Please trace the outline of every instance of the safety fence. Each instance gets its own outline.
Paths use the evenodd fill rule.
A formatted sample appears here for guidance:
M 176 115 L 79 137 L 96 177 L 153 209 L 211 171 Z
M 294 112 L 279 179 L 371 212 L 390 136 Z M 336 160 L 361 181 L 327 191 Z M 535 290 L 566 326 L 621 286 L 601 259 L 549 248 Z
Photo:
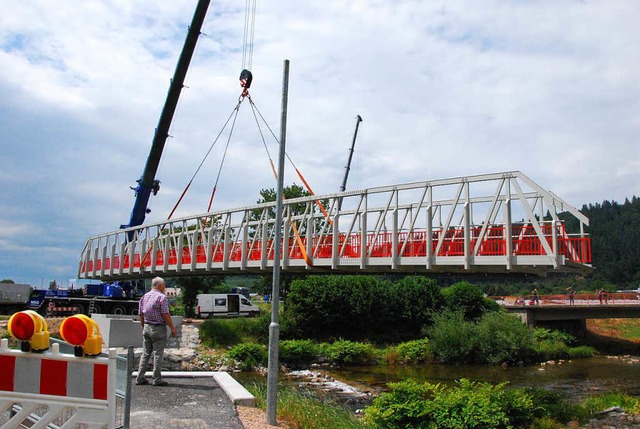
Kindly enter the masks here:
M 8 348 L 8 339 L 2 339 L 0 346 L 0 429 L 20 428 L 24 427 L 57 429 L 86 428 L 128 429 L 130 425 L 131 393 L 131 376 L 133 369 L 133 347 L 129 348 L 127 356 L 117 356 L 115 349 L 110 349 L 107 354 L 89 358 L 73 356 L 74 346 L 52 338 L 51 352 L 41 353 L 27 353 Z

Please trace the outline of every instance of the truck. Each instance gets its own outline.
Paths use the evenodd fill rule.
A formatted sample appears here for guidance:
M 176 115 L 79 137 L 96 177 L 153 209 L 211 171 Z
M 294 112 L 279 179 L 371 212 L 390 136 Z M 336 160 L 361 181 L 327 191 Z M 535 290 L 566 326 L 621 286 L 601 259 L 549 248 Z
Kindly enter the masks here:
M 197 294 L 196 312 L 197 318 L 209 318 L 217 316 L 233 317 L 234 316 L 257 316 L 260 312 L 260 308 L 253 304 L 244 296 L 240 294 Z
M 62 316 L 72 314 L 87 314 L 100 313 L 121 315 L 128 314 L 134 315 L 138 313 L 138 299 L 144 292 L 144 282 L 116 282 L 112 283 L 88 284 L 81 289 L 65 290 L 58 289 L 52 290 L 46 290 L 32 289 L 30 285 L 6 284 L 0 284 L 0 313 L 9 315 L 19 311 L 30 309 L 36 311 L 44 316 Z
M 0 283 L 0 315 L 9 315 L 19 311 L 27 309 L 28 307 L 27 303 L 32 292 L 32 288 L 29 284 Z

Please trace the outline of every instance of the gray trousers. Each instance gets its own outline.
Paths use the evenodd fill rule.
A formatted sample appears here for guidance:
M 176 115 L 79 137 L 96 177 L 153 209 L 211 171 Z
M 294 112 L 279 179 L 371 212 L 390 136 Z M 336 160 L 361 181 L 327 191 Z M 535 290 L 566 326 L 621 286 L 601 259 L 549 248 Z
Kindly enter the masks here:
M 161 371 L 163 360 L 163 355 L 167 340 L 167 329 L 165 325 L 153 325 L 145 324 L 143 330 L 143 353 L 140 360 L 137 380 L 140 381 L 144 379 L 149 361 L 153 352 L 153 383 L 157 383 L 162 380 Z

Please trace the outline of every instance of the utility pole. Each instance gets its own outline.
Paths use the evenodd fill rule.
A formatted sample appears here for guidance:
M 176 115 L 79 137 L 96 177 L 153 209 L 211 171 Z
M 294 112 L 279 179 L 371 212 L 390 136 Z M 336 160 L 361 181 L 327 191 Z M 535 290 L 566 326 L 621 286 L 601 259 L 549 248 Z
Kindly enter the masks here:
M 357 114 L 356 121 L 356 125 L 351 146 L 347 164 L 345 167 L 345 173 L 342 184 L 340 188 L 340 192 L 344 192 L 346 190 L 346 186 L 351 164 L 355 146 L 359 125 L 363 120 L 361 116 Z M 339 199 L 338 206 L 338 210 L 341 210 L 342 202 L 342 198 Z
M 278 176 L 276 202 L 275 237 L 273 268 L 272 295 L 271 322 L 269 328 L 269 346 L 267 388 L 267 425 L 277 426 L 277 387 L 279 364 L 278 360 L 279 338 L 279 296 L 281 243 L 282 235 L 283 201 L 283 192 L 287 114 L 289 69 L 289 60 L 284 60 L 282 96 L 281 127 L 278 166 Z

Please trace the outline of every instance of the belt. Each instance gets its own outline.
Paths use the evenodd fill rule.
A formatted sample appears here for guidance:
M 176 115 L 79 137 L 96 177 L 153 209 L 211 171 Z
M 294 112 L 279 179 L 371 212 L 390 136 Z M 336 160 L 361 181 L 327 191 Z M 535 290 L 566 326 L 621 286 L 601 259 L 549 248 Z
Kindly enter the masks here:
M 145 322 L 145 324 L 153 326 L 163 326 L 166 324 L 162 323 L 161 324 L 147 323 Z

